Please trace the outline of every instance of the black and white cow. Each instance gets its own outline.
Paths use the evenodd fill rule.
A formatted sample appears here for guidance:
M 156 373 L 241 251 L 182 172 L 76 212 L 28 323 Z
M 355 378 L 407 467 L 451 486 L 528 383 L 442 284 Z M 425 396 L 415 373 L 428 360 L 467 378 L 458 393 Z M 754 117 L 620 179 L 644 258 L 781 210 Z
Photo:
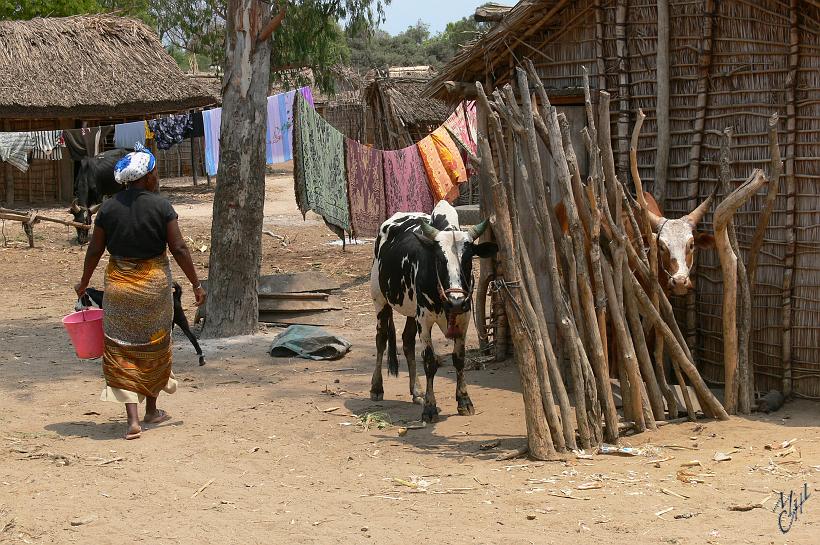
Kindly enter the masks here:
M 438 414 L 433 384 L 438 365 L 431 341 L 432 327 L 437 324 L 447 338 L 454 341 L 453 361 L 457 374 L 456 395 L 459 415 L 472 415 L 475 411 L 467 391 L 464 374 L 465 339 L 470 320 L 471 299 L 474 283 L 472 272 L 472 257 L 491 257 L 498 249 L 494 243 L 475 243 L 489 224 L 486 220 L 466 231 L 461 231 L 456 210 L 445 201 L 440 201 L 431 215 L 416 213 L 397 213 L 382 225 L 375 244 L 375 257 L 371 274 L 371 292 L 378 319 L 376 340 L 377 361 L 371 384 L 371 400 L 383 400 L 382 365 L 385 349 L 388 348 L 388 373 L 398 377 L 398 361 L 396 349 L 396 332 L 393 320 L 393 309 L 407 317 L 402 337 L 403 349 L 408 365 L 411 395 L 414 403 L 423 404 L 422 418 L 426 423 L 435 420 Z M 415 338 L 418 333 L 423 347 L 422 355 L 427 382 L 426 393 L 422 394 L 418 384 L 415 357 Z

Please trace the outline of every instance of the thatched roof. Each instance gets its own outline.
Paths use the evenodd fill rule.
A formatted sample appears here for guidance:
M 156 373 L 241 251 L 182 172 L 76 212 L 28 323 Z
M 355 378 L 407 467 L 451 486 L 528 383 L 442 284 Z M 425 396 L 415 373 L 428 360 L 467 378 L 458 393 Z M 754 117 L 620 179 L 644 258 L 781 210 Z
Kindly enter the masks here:
M 164 49 L 156 34 L 145 24 L 133 19 L 104 15 L 57 18 L 38 18 L 27 21 L 0 21 L 0 117 L 11 118 L 92 117 L 96 118 L 138 116 L 177 111 L 211 105 L 217 102 L 211 91 L 185 76 L 174 60 Z
M 430 82 L 425 91 L 425 95 L 444 99 L 448 94 L 444 84 L 449 81 L 473 83 L 477 81 L 484 81 L 484 75 L 493 68 L 493 60 L 502 58 L 502 53 L 522 42 L 540 29 L 551 20 L 554 15 L 567 5 L 568 0 L 521 0 L 501 17 L 501 20 L 483 35 L 469 43 L 440 70 L 439 75 Z
M 434 98 L 424 98 L 423 93 L 430 80 L 429 78 L 400 77 L 379 78 L 378 77 L 370 84 L 366 92 L 366 96 L 369 103 L 380 93 L 386 97 L 395 113 L 405 125 L 439 125 L 447 119 L 452 110 L 445 102 Z

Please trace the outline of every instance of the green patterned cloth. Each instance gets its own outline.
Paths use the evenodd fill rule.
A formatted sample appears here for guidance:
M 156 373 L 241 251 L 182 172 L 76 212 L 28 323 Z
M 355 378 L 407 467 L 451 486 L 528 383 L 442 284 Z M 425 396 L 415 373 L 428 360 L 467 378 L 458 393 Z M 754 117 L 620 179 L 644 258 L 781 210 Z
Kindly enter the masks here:
M 352 232 L 348 202 L 344 145 L 344 136 L 322 118 L 300 93 L 296 93 L 294 109 L 294 169 L 295 191 L 298 206 L 303 215 L 311 210 L 322 216 L 329 225 L 348 233 Z

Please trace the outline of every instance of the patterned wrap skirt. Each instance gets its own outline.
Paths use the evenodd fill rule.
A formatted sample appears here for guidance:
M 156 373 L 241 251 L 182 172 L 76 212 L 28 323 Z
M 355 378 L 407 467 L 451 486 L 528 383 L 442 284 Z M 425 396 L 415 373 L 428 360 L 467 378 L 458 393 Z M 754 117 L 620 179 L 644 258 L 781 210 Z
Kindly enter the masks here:
M 164 254 L 155 258 L 140 260 L 111 257 L 105 274 L 104 317 L 104 343 L 103 370 L 107 386 L 102 395 L 103 400 L 125 403 L 141 402 L 145 396 L 156 397 L 162 391 L 173 393 L 176 384 L 172 372 L 172 358 L 173 296 L 172 279 L 168 257 Z

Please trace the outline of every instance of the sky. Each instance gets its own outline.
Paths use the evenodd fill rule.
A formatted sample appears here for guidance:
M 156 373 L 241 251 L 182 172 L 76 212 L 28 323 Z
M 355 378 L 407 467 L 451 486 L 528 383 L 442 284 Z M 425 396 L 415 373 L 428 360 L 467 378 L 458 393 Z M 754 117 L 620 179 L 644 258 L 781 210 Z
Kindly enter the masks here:
M 420 20 L 429 25 L 431 33 L 435 34 L 444 30 L 447 23 L 458 20 L 464 17 L 474 14 L 476 8 L 488 0 L 392 0 L 391 4 L 385 8 L 386 21 L 379 27 L 394 36 Z

